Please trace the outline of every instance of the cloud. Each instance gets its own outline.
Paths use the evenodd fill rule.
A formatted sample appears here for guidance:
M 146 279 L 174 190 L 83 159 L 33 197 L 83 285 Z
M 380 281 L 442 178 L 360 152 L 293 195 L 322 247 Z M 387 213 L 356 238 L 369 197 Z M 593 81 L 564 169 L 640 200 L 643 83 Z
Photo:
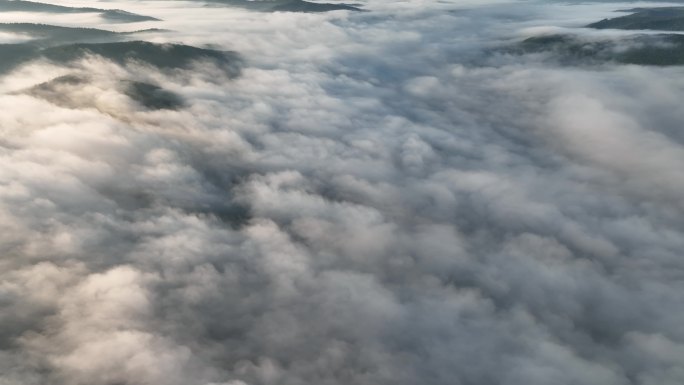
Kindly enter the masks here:
M 157 51 L 177 47 L 238 52 L 241 70 L 228 73 L 208 59 L 170 69 L 92 52 L 63 62 L 37 58 L 19 65 L 0 78 L 0 343 L 0 384 L 189 384 L 206 385 L 327 384 L 676 384 L 683 380 L 681 252 L 684 248 L 682 212 L 682 69 L 608 63 L 578 66 L 562 65 L 535 54 L 502 54 L 501 50 L 548 31 L 573 31 L 626 5 L 617 3 L 571 5 L 543 2 L 402 2 L 375 0 L 364 2 L 366 12 L 270 13 L 191 2 L 115 1 L 105 5 L 163 20 L 136 24 L 166 29 L 145 34 Z M 144 108 L 121 84 L 151 84 L 183 98 L 177 109 Z M 131 29 L 89 16 L 71 23 L 114 31 Z M 581 29 L 576 36 L 620 39 L 627 36 Z M 52 23 L 52 15 L 27 15 Z M 76 77 L 87 84 L 63 82 Z

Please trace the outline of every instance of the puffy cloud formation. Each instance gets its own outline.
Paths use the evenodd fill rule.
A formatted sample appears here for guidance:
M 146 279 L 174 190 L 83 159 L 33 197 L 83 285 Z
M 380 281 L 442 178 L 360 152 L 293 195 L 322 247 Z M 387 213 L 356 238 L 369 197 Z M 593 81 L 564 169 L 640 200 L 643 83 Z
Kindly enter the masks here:
M 684 383 L 684 134 L 684 68 L 603 63 L 567 65 L 548 59 L 552 52 L 516 54 L 505 49 L 533 36 L 562 32 L 629 43 L 636 32 L 596 31 L 579 28 L 636 5 L 604 2 L 575 4 L 541 1 L 364 1 L 364 12 L 272 13 L 193 2 L 116 0 L 98 2 L 69 0 L 60 5 L 117 9 L 162 20 L 119 23 L 92 13 L 1 12 L 0 23 L 24 20 L 121 32 L 157 28 L 134 37 L 156 43 L 179 43 L 240 53 L 240 70 L 227 71 L 204 56 L 175 69 L 136 60 L 110 60 L 100 55 L 81 55 L 65 63 L 38 56 L 10 68 L 0 79 L 0 385 L 375 385 L 379 384 L 478 385 L 663 385 Z M 151 108 L 126 90 L 129 84 L 143 84 L 183 100 L 177 108 Z M 27 35 L 0 34 L 5 43 L 25 42 Z

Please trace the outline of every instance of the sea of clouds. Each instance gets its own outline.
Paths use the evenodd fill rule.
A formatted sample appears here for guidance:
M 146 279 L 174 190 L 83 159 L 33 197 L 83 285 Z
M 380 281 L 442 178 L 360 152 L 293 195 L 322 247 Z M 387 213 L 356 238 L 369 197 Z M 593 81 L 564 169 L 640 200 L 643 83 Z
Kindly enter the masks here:
M 167 29 L 146 33 L 145 40 L 205 46 L 237 52 L 243 60 L 239 76 L 229 76 L 210 63 L 197 62 L 191 69 L 161 70 L 139 64 L 119 65 L 93 55 L 66 66 L 38 59 L 0 76 L 0 385 L 628 385 L 680 385 L 684 377 L 684 68 L 609 64 L 566 67 L 540 55 L 513 55 L 499 49 L 533 35 L 575 29 L 641 3 L 569 3 L 545 1 L 369 0 L 360 3 L 365 12 L 269 13 L 180 1 L 61 1 L 61 5 L 118 8 L 163 20 L 114 25 L 93 14 L 0 13 L 0 22 L 25 21 L 123 31 L 147 28 Z M 186 106 L 176 110 L 148 110 L 135 103 L 117 88 L 116 78 L 152 82 L 180 95 Z M 21 91 L 73 72 L 89 77 L 89 84 L 53 89 L 69 103 L 56 103 Z M 580 30 L 585 35 L 611 37 L 627 32 Z M 22 42 L 23 36 L 3 32 L 0 43 Z

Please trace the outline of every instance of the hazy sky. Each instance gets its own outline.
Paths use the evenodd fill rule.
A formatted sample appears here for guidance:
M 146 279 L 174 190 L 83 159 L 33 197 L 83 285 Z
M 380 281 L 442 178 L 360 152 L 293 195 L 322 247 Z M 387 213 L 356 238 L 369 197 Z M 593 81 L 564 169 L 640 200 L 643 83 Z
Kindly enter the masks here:
M 160 68 L 133 61 L 116 63 L 94 54 L 62 62 L 34 56 L 0 75 L 0 385 L 681 385 L 684 375 L 684 68 L 627 65 L 610 62 L 565 63 L 552 52 L 521 54 L 510 49 L 528 37 L 565 34 L 589 41 L 611 41 L 618 51 L 632 48 L 635 31 L 583 29 L 586 24 L 617 15 L 616 10 L 669 3 L 637 2 L 367 0 L 357 2 L 365 12 L 271 13 L 185 1 L 52 1 L 56 4 L 126 10 L 162 20 L 127 23 L 103 18 L 100 13 L 1 12 L 0 23 L 27 22 L 124 32 L 160 28 L 120 39 L 182 44 L 234 52 L 229 70 L 203 59 L 182 68 Z M 131 84 L 150 84 L 183 100 L 180 109 L 150 109 L 131 97 Z M 30 42 L 35 36 L 0 29 L 0 44 Z

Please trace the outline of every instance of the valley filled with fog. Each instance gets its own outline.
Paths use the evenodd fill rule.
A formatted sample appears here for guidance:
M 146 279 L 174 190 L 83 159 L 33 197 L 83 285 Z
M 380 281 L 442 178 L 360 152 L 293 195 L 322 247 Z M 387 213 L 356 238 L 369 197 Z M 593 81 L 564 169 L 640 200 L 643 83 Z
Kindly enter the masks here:
M 684 2 L 444 0 L 275 1 L 64 0 L 47 3 L 0 0 L 0 385 L 679 385 L 684 377 Z

